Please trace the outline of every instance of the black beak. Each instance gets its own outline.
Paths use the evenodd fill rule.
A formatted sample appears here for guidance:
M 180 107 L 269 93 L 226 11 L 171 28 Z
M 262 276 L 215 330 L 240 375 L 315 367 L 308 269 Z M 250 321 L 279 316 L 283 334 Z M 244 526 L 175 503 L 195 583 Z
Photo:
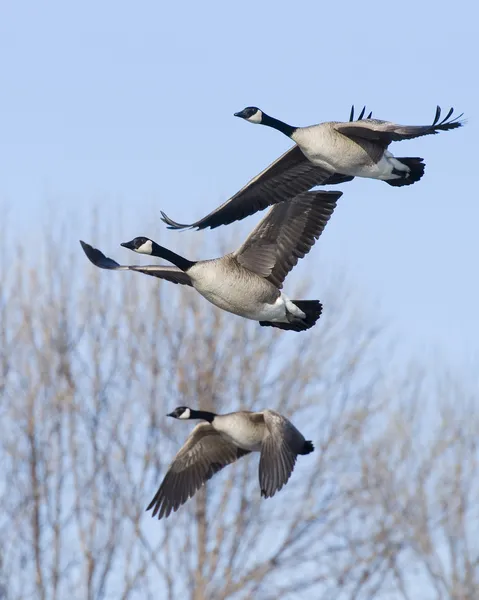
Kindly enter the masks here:
M 169 417 L 173 417 L 176 416 L 172 413 L 170 413 L 165 416 Z
M 244 110 L 242 110 L 242 111 L 234 113 L 235 118 L 236 117 L 243 118 L 245 117 L 244 112 Z
M 131 250 L 135 250 L 135 248 L 132 241 L 128 241 L 130 242 L 125 242 L 120 244 L 121 246 Z

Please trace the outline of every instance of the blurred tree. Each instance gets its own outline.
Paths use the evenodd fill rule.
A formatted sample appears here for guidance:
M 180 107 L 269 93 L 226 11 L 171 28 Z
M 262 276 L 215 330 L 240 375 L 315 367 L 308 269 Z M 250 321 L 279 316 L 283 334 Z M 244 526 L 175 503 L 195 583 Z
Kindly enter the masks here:
M 25 261 L 20 254 L 10 262 L 6 246 L 0 258 L 0 416 L 3 430 L 0 441 L 0 598 L 7 600 L 120 599 L 222 600 L 296 598 L 326 599 L 417 598 L 471 600 L 479 598 L 477 410 L 465 417 L 453 386 L 442 387 L 438 422 L 433 427 L 423 414 L 421 368 L 403 377 L 383 368 L 380 328 L 365 317 L 342 288 L 324 294 L 325 313 L 313 331 L 299 334 L 272 331 L 215 309 L 193 291 L 135 274 L 110 274 L 94 269 L 72 243 L 66 253 L 64 231 L 46 235 L 44 249 Z M 172 458 L 193 426 L 167 420 L 164 414 L 183 404 L 220 411 L 273 408 L 287 415 L 315 444 L 316 452 L 298 462 L 289 484 L 271 500 L 261 500 L 257 474 L 258 456 L 249 456 L 215 476 L 205 488 L 169 519 L 158 521 L 145 512 Z

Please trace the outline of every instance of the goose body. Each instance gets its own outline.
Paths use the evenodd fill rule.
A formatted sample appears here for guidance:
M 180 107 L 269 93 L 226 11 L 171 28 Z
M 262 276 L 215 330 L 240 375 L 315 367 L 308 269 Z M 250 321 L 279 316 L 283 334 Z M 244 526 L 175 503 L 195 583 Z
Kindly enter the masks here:
M 286 295 L 265 278 L 241 266 L 234 256 L 230 254 L 218 259 L 197 262 L 188 272 L 193 286 L 201 295 L 219 308 L 248 319 L 260 321 L 288 322 L 288 314 L 301 318 L 305 316 L 289 299 Z
M 419 157 L 395 157 L 388 149 L 391 142 L 411 139 L 461 127 L 464 122 L 460 120 L 462 115 L 452 118 L 453 109 L 449 110 L 445 118 L 440 120 L 441 110 L 438 106 L 433 124 L 424 126 L 405 126 L 373 118 L 371 113 L 364 119 L 364 107 L 356 121 L 353 106 L 349 122 L 327 122 L 306 127 L 295 127 L 271 117 L 256 107 L 248 107 L 234 115 L 252 123 L 265 125 L 276 129 L 291 139 L 296 144 L 254 178 L 236 194 L 216 209 L 198 221 L 188 224 L 178 223 L 162 212 L 162 220 L 172 229 L 218 227 L 243 218 L 274 204 L 289 200 L 294 196 L 318 185 L 343 183 L 358 177 L 377 179 L 397 187 L 413 184 L 422 178 L 425 167 L 424 160 Z
M 196 228 L 200 230 L 208 227 L 215 228 L 244 218 L 277 203 L 291 200 L 298 195 L 307 191 L 318 185 L 326 185 L 343 183 L 352 180 L 353 176 L 335 172 L 325 164 L 314 164 L 304 155 L 299 146 L 295 145 L 286 152 L 252 179 L 240 190 L 220 206 L 198 221 L 188 224 L 176 222 L 162 212 L 162 219 L 170 229 Z M 354 105 L 350 113 L 350 122 L 360 122 L 364 119 L 365 112 L 365 106 L 355 120 Z M 366 118 L 371 118 L 372 112 Z
M 274 128 L 286 135 L 297 144 L 307 159 L 312 163 L 331 172 L 339 172 L 345 175 L 370 178 L 382 180 L 393 186 L 400 186 L 413 184 L 421 178 L 424 172 L 423 158 L 396 158 L 387 149 L 391 141 L 399 141 L 436 133 L 460 127 L 463 123 L 460 119 L 461 115 L 452 119 L 453 109 L 449 111 L 446 117 L 440 122 L 441 109 L 437 107 L 435 119 L 431 125 L 421 126 L 405 126 L 386 121 L 369 118 L 354 122 L 327 122 L 305 127 L 294 127 L 268 115 L 256 107 L 248 107 L 234 115 L 252 123 L 265 125 Z
M 221 415 L 211 412 L 192 409 L 184 406 L 177 408 L 167 416 L 182 420 L 196 419 L 206 421 L 197 425 L 193 430 L 171 464 L 155 496 L 146 509 L 153 510 L 152 516 L 160 519 L 175 511 L 190 498 L 216 473 L 239 458 L 253 452 L 260 452 L 259 477 L 261 495 L 265 498 L 271 497 L 285 485 L 291 476 L 298 455 L 305 455 L 313 452 L 314 447 L 287 418 L 272 410 L 264 410 L 259 412 L 241 411 Z
M 121 245 L 136 252 L 163 258 L 173 263 L 176 267 L 121 265 L 88 244 L 80 242 L 88 258 L 97 266 L 105 269 L 138 271 L 174 282 L 194 287 L 203 297 L 221 309 L 252 320 L 259 321 L 261 326 L 271 326 L 286 330 L 303 331 L 313 326 L 321 314 L 322 306 L 318 300 L 291 300 L 281 290 L 285 276 L 310 249 L 323 230 L 333 212 L 341 192 L 307 192 L 296 197 L 291 202 L 274 205 L 238 250 L 219 258 L 201 261 L 191 261 L 145 237 L 138 237 Z

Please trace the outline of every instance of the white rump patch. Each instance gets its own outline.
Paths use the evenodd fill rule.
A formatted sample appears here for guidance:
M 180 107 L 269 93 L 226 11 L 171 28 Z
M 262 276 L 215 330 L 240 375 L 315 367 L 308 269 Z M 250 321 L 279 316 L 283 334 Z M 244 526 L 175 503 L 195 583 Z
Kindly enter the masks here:
M 152 253 L 152 240 L 148 240 L 140 246 L 135 250 L 138 253 L 148 254 L 151 255 Z
M 281 322 L 288 323 L 287 312 L 298 318 L 305 318 L 306 315 L 282 292 L 279 297 L 278 297 L 273 305 L 266 305 L 261 314 L 259 320 L 263 320 L 273 322 Z
M 402 172 L 406 174 L 410 171 L 409 167 L 405 165 L 395 158 L 389 151 L 385 151 L 381 159 L 376 165 L 376 173 L 373 177 L 384 180 L 401 178 L 401 175 L 395 174 L 392 173 L 393 169 Z
M 286 308 L 289 313 L 298 318 L 303 319 L 306 317 L 306 314 L 290 300 L 287 296 L 283 294 L 285 305 Z

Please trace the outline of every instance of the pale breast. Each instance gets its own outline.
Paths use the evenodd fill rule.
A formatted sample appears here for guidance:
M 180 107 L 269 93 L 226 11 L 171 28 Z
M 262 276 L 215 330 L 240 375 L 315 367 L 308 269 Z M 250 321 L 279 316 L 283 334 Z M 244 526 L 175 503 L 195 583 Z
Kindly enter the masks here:
M 264 422 L 254 422 L 248 418 L 247 413 L 234 413 L 232 414 L 216 416 L 212 424 L 215 429 L 226 439 L 235 445 L 246 450 L 253 451 L 260 451 L 264 433 Z
M 364 170 L 375 164 L 383 152 L 381 148 L 370 142 L 357 138 L 351 138 L 340 133 L 334 128 L 334 123 L 298 130 L 297 142 L 308 159 L 315 164 L 348 175 L 359 175 Z
M 220 308 L 229 312 L 255 320 L 259 311 L 264 303 L 274 303 L 279 294 L 278 290 L 268 281 L 231 261 L 225 261 L 221 259 L 214 261 L 206 261 L 190 270 L 190 274 L 195 289 L 209 301 Z

